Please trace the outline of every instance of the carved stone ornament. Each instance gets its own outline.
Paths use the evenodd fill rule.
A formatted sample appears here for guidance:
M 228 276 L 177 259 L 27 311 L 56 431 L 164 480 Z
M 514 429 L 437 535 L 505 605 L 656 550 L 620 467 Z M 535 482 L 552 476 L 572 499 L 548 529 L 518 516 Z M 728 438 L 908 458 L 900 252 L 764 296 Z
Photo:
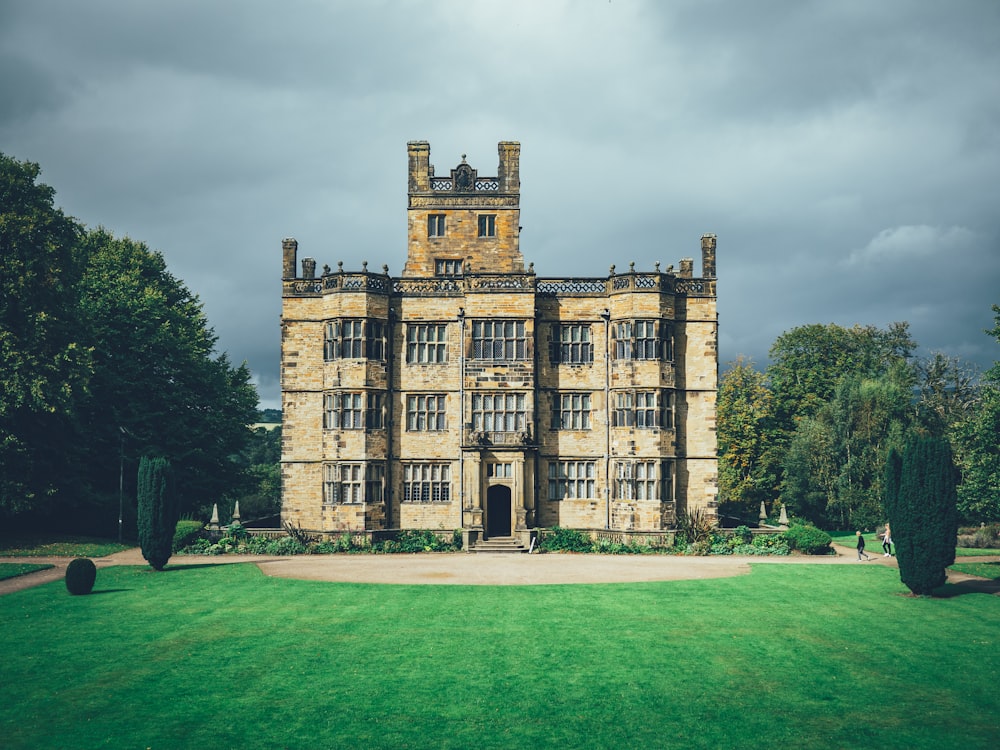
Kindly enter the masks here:
M 454 184 L 456 192 L 470 192 L 474 190 L 475 182 L 475 170 L 470 166 L 463 162 L 453 171 L 454 179 Z

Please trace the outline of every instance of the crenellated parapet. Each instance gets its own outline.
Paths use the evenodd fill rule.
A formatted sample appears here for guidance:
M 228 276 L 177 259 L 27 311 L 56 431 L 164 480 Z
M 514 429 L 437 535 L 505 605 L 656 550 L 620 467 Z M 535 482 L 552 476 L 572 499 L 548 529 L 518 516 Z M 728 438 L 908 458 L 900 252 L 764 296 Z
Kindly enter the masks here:
M 332 293 L 365 291 L 376 294 L 400 296 L 459 296 L 500 291 L 511 292 L 530 292 L 543 297 L 599 297 L 646 292 L 693 297 L 715 297 L 717 280 L 708 276 L 699 278 L 675 274 L 672 266 L 661 272 L 658 263 L 655 271 L 636 271 L 633 265 L 627 273 L 617 273 L 612 265 L 608 277 L 571 277 L 539 278 L 532 272 L 503 274 L 469 273 L 452 277 L 390 277 L 386 266 L 381 273 L 372 273 L 365 268 L 359 272 L 342 271 L 342 264 L 338 263 L 338 271 L 331 271 L 327 265 L 319 278 L 304 273 L 300 278 L 283 279 L 283 296 L 313 296 Z M 682 260 L 682 274 L 690 267 Z

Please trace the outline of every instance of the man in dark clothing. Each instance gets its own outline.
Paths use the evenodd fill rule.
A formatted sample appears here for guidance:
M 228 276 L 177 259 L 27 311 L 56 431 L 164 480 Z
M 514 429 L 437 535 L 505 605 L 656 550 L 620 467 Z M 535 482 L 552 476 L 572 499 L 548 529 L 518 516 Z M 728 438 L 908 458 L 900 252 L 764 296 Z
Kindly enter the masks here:
M 858 561 L 861 561 L 863 555 L 865 560 L 869 560 L 870 558 L 865 552 L 865 542 L 861 532 L 857 530 L 856 534 L 857 538 L 857 543 Z

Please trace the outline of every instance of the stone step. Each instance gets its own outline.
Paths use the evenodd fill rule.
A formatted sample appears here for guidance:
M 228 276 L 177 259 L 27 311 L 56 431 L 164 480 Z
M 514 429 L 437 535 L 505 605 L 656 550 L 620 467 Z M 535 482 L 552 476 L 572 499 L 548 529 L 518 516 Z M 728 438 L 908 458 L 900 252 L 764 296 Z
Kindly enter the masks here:
M 528 550 L 519 539 L 511 537 L 502 537 L 479 541 L 471 548 L 470 552 L 481 553 L 526 553 Z

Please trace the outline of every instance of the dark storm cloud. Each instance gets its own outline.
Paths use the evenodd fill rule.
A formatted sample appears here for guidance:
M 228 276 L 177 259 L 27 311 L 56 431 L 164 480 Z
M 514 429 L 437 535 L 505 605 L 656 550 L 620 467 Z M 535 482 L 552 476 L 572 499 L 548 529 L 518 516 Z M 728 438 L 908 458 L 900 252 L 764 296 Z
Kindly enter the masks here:
M 406 140 L 429 139 L 439 174 L 467 158 L 482 173 L 494 173 L 498 140 L 521 140 L 523 254 L 541 276 L 605 275 L 610 265 L 648 269 L 698 255 L 701 233 L 719 235 L 720 353 L 723 364 L 744 353 L 763 365 L 776 335 L 807 322 L 884 325 L 906 319 L 920 344 L 988 366 L 997 357 L 996 346 L 981 330 L 991 325 L 990 303 L 1000 303 L 1000 188 L 995 177 L 1000 168 L 1000 6 L 996 2 L 660 2 L 581 0 L 574 2 L 144 2 L 43 0 L 0 7 L 0 150 L 39 163 L 67 213 L 162 250 L 172 272 L 198 293 L 229 357 L 250 362 L 266 405 L 277 405 L 280 240 L 290 235 L 321 265 L 401 269 L 405 258 Z

